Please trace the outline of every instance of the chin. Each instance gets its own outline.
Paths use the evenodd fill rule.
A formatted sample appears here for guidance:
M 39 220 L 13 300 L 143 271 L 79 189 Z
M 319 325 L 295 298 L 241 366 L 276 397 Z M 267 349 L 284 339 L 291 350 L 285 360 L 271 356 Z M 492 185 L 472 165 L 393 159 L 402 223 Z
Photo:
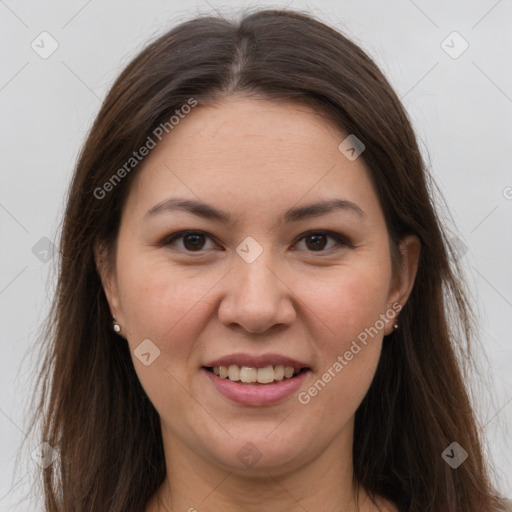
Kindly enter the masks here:
M 270 473 L 274 476 L 292 471 L 305 462 L 306 454 L 303 446 L 310 446 L 309 442 L 302 437 L 296 439 L 288 437 L 276 436 L 269 440 L 268 433 L 259 431 L 259 434 L 236 437 L 228 443 L 224 445 L 222 450 L 211 453 L 211 457 L 215 460 L 216 464 L 231 472 L 244 476 L 259 477 L 268 477 Z

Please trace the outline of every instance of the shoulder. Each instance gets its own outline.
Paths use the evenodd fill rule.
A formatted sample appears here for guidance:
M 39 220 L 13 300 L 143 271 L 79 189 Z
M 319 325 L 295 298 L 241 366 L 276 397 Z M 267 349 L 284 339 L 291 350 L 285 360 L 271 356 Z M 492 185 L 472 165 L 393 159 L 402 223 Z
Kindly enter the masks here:
M 382 497 L 378 497 L 377 500 L 377 507 L 375 510 L 379 512 L 399 512 L 399 510 L 397 506 L 392 502 Z
M 499 510 L 498 508 L 497 512 L 512 512 L 512 501 L 508 499 L 501 499 L 499 505 Z

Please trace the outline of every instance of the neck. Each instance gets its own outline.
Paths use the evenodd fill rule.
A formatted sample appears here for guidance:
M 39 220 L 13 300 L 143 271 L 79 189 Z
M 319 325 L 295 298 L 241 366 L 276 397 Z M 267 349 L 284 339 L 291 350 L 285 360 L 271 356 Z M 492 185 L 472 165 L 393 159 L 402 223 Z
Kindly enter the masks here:
M 242 472 L 220 467 L 211 463 L 181 443 L 162 425 L 162 429 L 166 454 L 167 475 L 166 480 L 149 503 L 146 512 L 174 512 L 178 511 L 199 512 L 211 512 L 221 510 L 225 512 L 237 512 L 241 510 L 252 512 L 272 512 L 279 510 L 290 512 L 304 512 L 304 510 L 321 510 L 325 512 L 365 512 L 373 509 L 363 490 L 355 490 L 353 483 L 352 448 L 353 432 L 352 424 L 348 432 L 341 431 L 320 455 L 304 464 L 296 464 L 296 468 L 264 467 L 256 474 L 247 475 Z

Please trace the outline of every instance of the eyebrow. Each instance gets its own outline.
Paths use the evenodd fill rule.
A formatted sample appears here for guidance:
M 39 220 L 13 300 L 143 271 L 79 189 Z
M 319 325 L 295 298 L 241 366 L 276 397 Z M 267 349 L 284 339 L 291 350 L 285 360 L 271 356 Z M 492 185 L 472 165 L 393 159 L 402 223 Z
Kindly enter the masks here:
M 185 211 L 206 219 L 221 221 L 227 224 L 232 223 L 233 219 L 232 215 L 227 212 L 200 201 L 182 198 L 172 198 L 163 201 L 157 204 L 147 211 L 144 216 L 144 220 L 148 220 L 154 216 L 175 211 Z M 351 212 L 362 218 L 366 218 L 366 215 L 360 207 L 354 203 L 350 201 L 342 199 L 330 199 L 332 200 L 321 201 L 304 206 L 292 208 L 286 211 L 278 220 L 278 224 L 296 222 L 306 218 L 320 216 L 338 210 L 343 210 L 347 212 Z

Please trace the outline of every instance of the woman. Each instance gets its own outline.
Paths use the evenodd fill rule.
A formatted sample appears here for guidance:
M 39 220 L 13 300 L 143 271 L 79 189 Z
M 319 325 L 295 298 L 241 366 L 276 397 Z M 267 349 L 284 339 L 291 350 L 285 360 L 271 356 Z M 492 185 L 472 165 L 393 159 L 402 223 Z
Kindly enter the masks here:
M 410 122 L 396 94 L 370 57 L 342 34 L 307 15 L 292 11 L 263 10 L 245 15 L 238 24 L 210 16 L 183 23 L 148 46 L 123 71 L 108 94 L 81 153 L 69 193 L 62 234 L 59 285 L 47 332 L 48 346 L 41 373 L 44 385 L 38 412 L 43 421 L 43 439 L 61 455 L 43 471 L 47 511 L 268 511 L 272 510 L 489 512 L 499 510 L 499 499 L 490 482 L 475 420 L 454 347 L 465 347 L 471 336 L 471 315 L 459 274 L 432 202 L 427 175 Z

